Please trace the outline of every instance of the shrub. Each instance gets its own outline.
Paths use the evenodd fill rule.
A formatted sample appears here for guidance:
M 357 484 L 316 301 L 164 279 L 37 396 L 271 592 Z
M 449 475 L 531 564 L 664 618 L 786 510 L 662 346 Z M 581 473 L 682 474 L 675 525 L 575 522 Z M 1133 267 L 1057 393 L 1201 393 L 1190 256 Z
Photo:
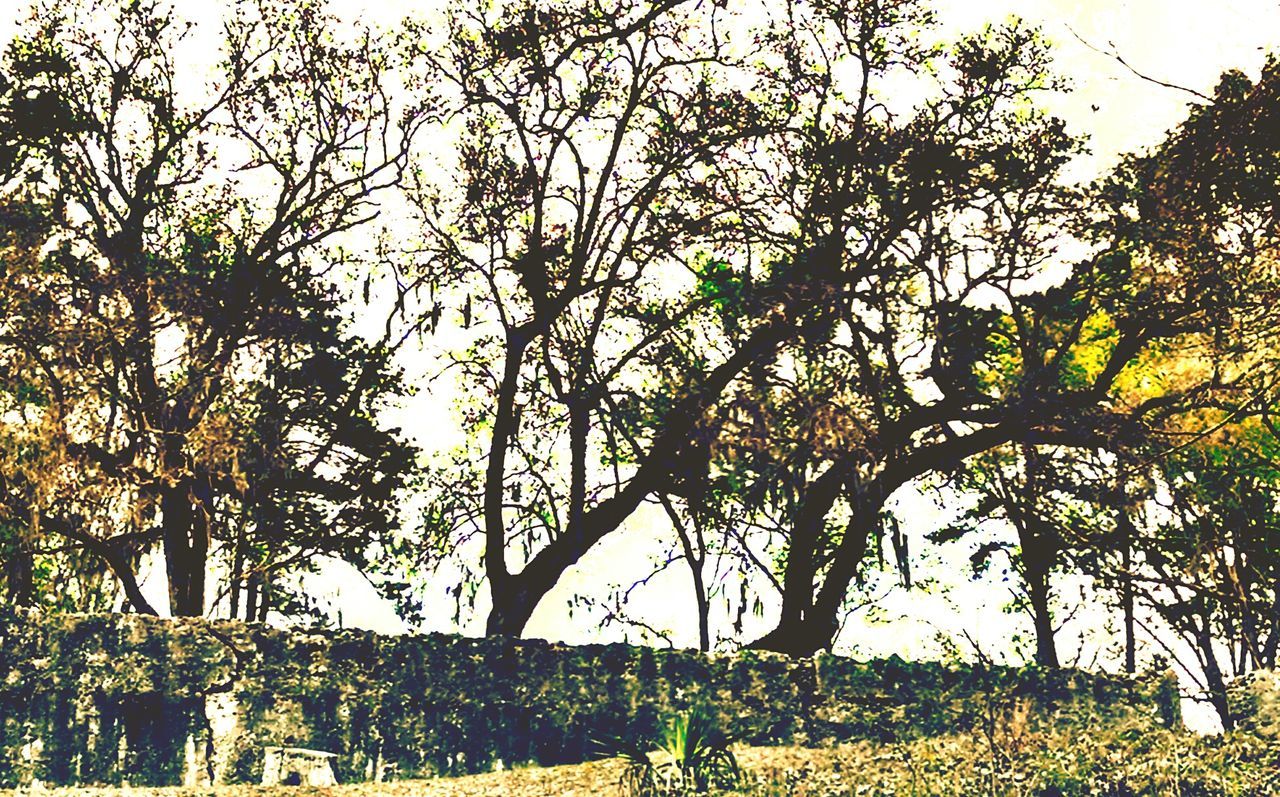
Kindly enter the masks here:
M 657 740 L 657 762 L 650 752 L 638 745 L 625 742 L 614 745 L 615 754 L 621 755 L 626 763 L 620 782 L 623 793 L 632 797 L 679 797 L 690 794 L 705 794 L 714 789 L 728 789 L 736 787 L 742 778 L 736 758 L 729 748 L 729 741 L 701 711 L 694 710 L 674 717 L 668 722 Z

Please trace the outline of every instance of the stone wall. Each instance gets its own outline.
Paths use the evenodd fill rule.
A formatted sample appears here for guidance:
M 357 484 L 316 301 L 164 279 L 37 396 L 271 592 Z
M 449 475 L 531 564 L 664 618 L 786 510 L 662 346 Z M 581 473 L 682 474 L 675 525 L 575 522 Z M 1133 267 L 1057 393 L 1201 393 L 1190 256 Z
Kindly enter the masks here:
M 1236 722 L 1238 729 L 1255 734 L 1265 740 L 1280 743 L 1280 670 L 1260 670 L 1235 679 L 1228 686 L 1228 702 L 1230 714 Z
M 867 663 L 825 655 L 799 661 L 757 652 L 718 656 L 617 645 L 570 647 L 541 641 L 435 635 L 390 637 L 350 630 L 287 630 L 231 622 L 173 621 L 135 615 L 0 616 L 0 786 L 89 783 L 155 785 L 259 781 L 265 746 L 296 746 L 333 752 L 338 781 L 485 771 L 498 763 L 576 763 L 590 756 L 596 739 L 649 740 L 671 714 L 697 706 L 714 713 L 732 738 L 753 743 L 812 743 L 863 738 L 886 741 L 970 727 L 979 720 L 981 700 L 1026 701 L 1039 722 L 1067 722 L 1072 714 L 1138 710 L 1178 722 L 1176 687 L 1170 678 L 1134 681 L 1073 671 L 993 668 L 951 668 L 892 659 Z

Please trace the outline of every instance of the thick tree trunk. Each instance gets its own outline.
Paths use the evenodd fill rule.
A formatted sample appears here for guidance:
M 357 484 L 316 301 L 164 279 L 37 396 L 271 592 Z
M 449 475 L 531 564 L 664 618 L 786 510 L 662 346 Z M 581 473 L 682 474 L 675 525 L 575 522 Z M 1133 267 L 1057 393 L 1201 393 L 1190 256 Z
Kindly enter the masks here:
M 1051 528 L 1031 513 L 1025 513 L 1019 527 L 1023 576 L 1031 609 L 1037 647 L 1036 663 L 1041 666 L 1055 668 L 1060 666 L 1056 645 L 1055 632 L 1051 608 L 1051 592 L 1050 577 L 1057 560 L 1058 548 L 1056 536 Z
M 787 561 L 783 576 L 783 599 L 779 627 L 802 623 L 813 607 L 817 552 L 816 547 L 825 525 L 827 515 L 837 500 L 848 474 L 847 468 L 838 462 L 831 465 L 809 485 L 797 513 L 787 551 Z
M 204 612 L 205 588 L 205 575 L 210 538 L 210 520 L 205 495 L 197 496 L 198 486 L 184 479 L 178 485 L 166 488 L 161 497 L 161 505 L 164 552 L 168 579 L 170 611 L 173 616 L 202 616 Z
M 554 586 L 554 582 L 537 585 L 541 588 L 534 596 L 519 587 L 517 580 L 509 577 L 497 583 L 490 579 L 492 606 L 486 625 L 486 635 L 518 636 L 522 633 L 539 601 Z
M 750 644 L 750 648 L 774 651 L 794 656 L 807 656 L 832 646 L 839 628 L 840 611 L 868 548 L 872 531 L 887 500 L 897 489 L 923 474 L 962 460 L 1008 440 L 1020 426 L 1008 423 L 987 428 L 913 451 L 909 456 L 890 461 L 877 476 L 858 485 L 853 511 L 855 522 L 849 525 L 835 551 L 820 587 L 811 580 L 807 585 L 798 576 L 792 586 L 784 585 L 783 610 L 778 626 L 763 637 Z M 796 519 L 807 527 L 795 529 L 791 540 L 815 541 L 828 512 L 840 494 L 833 487 L 829 495 L 811 495 Z M 816 561 L 816 551 L 804 554 L 811 561 Z M 833 473 L 829 469 L 819 480 Z M 796 609 L 797 600 L 805 607 Z M 790 594 L 793 605 L 786 605 Z
M 794 657 L 807 657 L 823 650 L 830 650 L 838 629 L 835 613 L 820 613 L 814 612 L 797 622 L 781 623 L 772 631 L 749 645 L 753 649 L 771 651 Z

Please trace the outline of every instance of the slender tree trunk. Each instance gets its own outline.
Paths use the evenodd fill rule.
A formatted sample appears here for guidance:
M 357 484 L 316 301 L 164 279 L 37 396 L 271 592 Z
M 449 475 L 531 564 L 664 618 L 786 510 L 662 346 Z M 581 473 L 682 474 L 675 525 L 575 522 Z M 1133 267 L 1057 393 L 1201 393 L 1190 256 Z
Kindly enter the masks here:
M 691 573 L 693 581 L 698 614 L 699 640 L 699 649 L 704 652 L 709 652 L 711 648 L 711 642 L 709 626 L 709 602 L 706 590 L 702 562 L 696 563 L 690 561 Z
M 1272 593 L 1274 597 L 1270 612 L 1267 639 L 1263 647 L 1263 656 L 1262 660 L 1264 668 L 1273 669 L 1277 668 L 1277 653 L 1280 648 L 1280 582 L 1276 582 L 1271 585 Z
M 1208 622 L 1206 617 L 1203 625 L 1197 628 L 1196 640 L 1201 652 L 1210 700 L 1220 718 L 1224 730 L 1229 731 L 1235 728 L 1234 720 L 1230 712 L 1227 697 L 1226 679 L 1219 664 L 1216 652 L 1213 647 L 1213 641 L 1208 629 Z
M 499 389 L 486 471 L 484 493 L 484 516 L 486 547 L 485 566 L 493 597 L 493 612 L 499 611 L 499 606 L 507 604 L 513 596 L 508 595 L 511 578 L 505 559 L 507 530 L 504 518 L 506 458 L 512 440 L 518 433 L 515 405 L 520 369 L 527 344 L 524 331 L 517 329 L 509 334 L 503 379 Z M 499 618 L 497 624 L 509 627 L 510 621 Z M 491 615 L 489 623 L 492 627 L 496 621 Z
M 244 589 L 244 578 L 243 574 L 246 555 L 245 550 L 246 543 L 245 534 L 245 525 L 241 521 L 237 530 L 230 577 L 229 594 L 229 618 L 234 620 L 240 618 L 240 610 L 241 596 Z
M 709 626 L 709 601 L 705 586 L 704 569 L 707 553 L 704 537 L 696 517 L 692 520 L 696 537 L 697 550 L 685 524 L 677 512 L 668 495 L 660 495 L 660 501 L 673 525 L 681 543 L 683 556 L 689 568 L 694 588 L 695 603 L 698 617 L 699 639 L 699 649 L 704 652 L 708 652 L 711 646 Z
M 256 569 L 247 577 L 245 588 L 245 608 L 244 617 L 247 622 L 256 622 L 258 619 L 258 604 L 261 591 L 261 575 Z
M 1126 529 L 1122 544 L 1122 604 L 1125 645 L 1125 672 L 1131 675 L 1136 673 L 1136 646 L 1134 593 L 1132 575 L 1132 552 L 1133 540 L 1130 532 L 1132 527 L 1127 520 L 1127 515 L 1122 509 L 1122 514 L 1126 519 Z
M 1042 667 L 1058 668 L 1060 664 L 1056 648 L 1055 631 L 1049 603 L 1049 591 L 1047 578 L 1038 577 L 1034 579 L 1028 579 L 1028 593 L 1032 607 L 1037 644 L 1036 663 Z
M 272 594 L 271 576 L 270 573 L 263 573 L 259 580 L 257 615 L 254 620 L 261 623 L 266 623 L 271 606 Z

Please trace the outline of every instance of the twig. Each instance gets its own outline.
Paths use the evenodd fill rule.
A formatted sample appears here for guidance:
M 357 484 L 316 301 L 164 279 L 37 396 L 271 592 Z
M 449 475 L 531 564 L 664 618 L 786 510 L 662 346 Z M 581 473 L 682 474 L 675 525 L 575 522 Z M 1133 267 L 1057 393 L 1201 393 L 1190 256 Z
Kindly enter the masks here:
M 1108 41 L 1108 45 L 1113 49 L 1107 50 L 1098 47 L 1087 41 L 1067 23 L 1066 27 L 1079 42 L 1091 50 L 1114 60 L 1135 76 L 1143 80 L 1159 86 L 1184 92 L 1190 94 L 1208 104 L 1212 104 L 1213 99 L 1199 91 L 1188 87 L 1167 82 L 1142 73 L 1126 61 L 1115 48 L 1114 43 Z

